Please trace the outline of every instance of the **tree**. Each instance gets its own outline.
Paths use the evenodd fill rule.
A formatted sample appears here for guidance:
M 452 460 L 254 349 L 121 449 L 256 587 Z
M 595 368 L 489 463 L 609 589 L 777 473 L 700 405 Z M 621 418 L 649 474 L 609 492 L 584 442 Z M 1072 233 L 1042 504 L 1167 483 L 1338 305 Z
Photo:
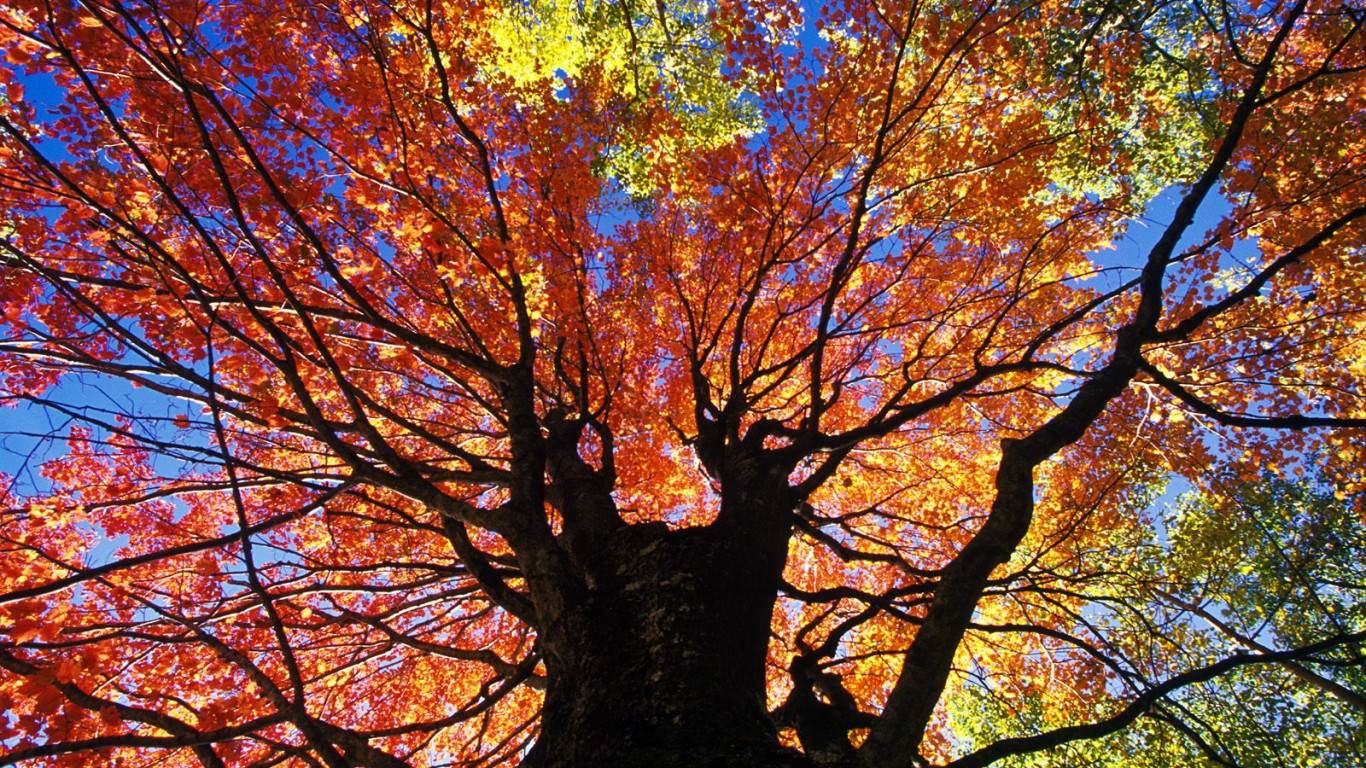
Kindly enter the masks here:
M 1092 611 L 1087 626 L 1078 628 L 1093 649 L 1105 647 L 1111 672 L 1130 680 L 1151 680 L 1181 668 L 1197 668 L 1237 653 L 1274 654 L 1348 632 L 1362 624 L 1366 603 L 1366 542 L 1359 516 L 1321 483 L 1291 482 L 1267 476 L 1248 483 L 1226 478 L 1207 491 L 1188 494 L 1169 508 L 1162 524 L 1168 541 L 1159 547 L 1151 530 L 1133 529 L 1135 539 L 1098 556 L 1119 555 L 1082 584 Z M 1078 742 L 1063 749 L 1006 760 L 1003 765 L 1056 766 L 1090 764 L 1120 768 L 1174 765 L 1255 766 L 1359 764 L 1366 758 L 1366 688 L 1360 646 L 1347 645 L 1298 659 L 1240 669 L 1172 692 L 1133 728 L 1104 740 Z M 958 736 L 990 743 L 1001 727 L 1040 730 L 1048 713 L 1068 707 L 1069 694 L 1023 697 L 1009 687 L 989 688 L 967 678 L 949 713 Z
M 1198 746 L 1208 731 L 1192 687 L 1257 671 L 1361 662 L 1361 619 L 1278 624 L 1276 638 L 1222 615 L 1244 651 L 1224 655 L 1188 630 L 1207 599 L 1156 577 L 1197 565 L 1145 510 L 1168 477 L 1216 494 L 1234 478 L 1322 470 L 1360 516 L 1366 189 L 1366 12 L 1342 2 L 1107 2 L 718 3 L 152 2 L 19 0 L 0 9 L 9 65 L 4 69 L 0 385 L 28 459 L 12 467 L 3 522 L 2 764 L 255 766 L 600 765 L 974 766 L 1162 722 Z M 982 708 L 1009 693 L 1039 710 L 1010 722 Z M 1277 599 L 1226 593 L 1239 610 Z M 1182 620 L 1150 619 L 1158 598 Z M 1305 506 L 1314 521 L 1341 507 Z

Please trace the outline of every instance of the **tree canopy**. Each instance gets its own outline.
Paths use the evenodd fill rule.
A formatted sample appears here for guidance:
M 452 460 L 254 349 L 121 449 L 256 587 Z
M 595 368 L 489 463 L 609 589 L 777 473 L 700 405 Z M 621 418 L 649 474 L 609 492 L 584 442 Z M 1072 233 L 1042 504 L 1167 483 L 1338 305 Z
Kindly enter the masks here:
M 0 418 L 5 419 L 0 497 L 0 766 L 846 766 L 1279 765 L 1366 757 L 1366 447 L 1366 8 L 1340 0 L 914 0 L 902 2 L 283 0 L 11 0 L 0 8 Z

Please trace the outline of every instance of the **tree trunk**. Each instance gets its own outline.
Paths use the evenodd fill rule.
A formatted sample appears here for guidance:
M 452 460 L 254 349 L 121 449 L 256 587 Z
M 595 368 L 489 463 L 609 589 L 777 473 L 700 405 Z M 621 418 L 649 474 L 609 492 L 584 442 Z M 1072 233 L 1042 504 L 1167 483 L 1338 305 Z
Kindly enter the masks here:
M 526 763 L 537 768 L 596 766 L 657 768 L 809 765 L 800 754 L 782 747 L 767 711 L 765 673 L 770 622 L 786 547 L 785 536 L 781 546 L 739 555 L 721 531 L 708 528 L 666 532 L 652 526 L 634 526 L 611 547 L 612 571 L 590 582 L 586 591 L 567 603 L 556 632 L 543 634 L 541 641 L 547 667 L 547 687 L 540 736 Z

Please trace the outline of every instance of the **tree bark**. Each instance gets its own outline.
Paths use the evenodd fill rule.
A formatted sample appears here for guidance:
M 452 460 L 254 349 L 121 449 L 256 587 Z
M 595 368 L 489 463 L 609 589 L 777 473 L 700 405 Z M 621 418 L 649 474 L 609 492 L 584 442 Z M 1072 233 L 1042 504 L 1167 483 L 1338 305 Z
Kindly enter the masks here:
M 646 768 L 810 765 L 802 755 L 781 746 L 767 708 L 765 674 L 770 625 L 786 549 L 786 539 L 740 554 L 723 533 L 708 527 L 668 532 L 661 526 L 630 526 L 605 553 L 614 571 L 582 592 L 555 621 L 559 631 L 541 641 L 547 668 L 547 688 L 539 738 L 525 764 L 539 768 L 597 765 Z

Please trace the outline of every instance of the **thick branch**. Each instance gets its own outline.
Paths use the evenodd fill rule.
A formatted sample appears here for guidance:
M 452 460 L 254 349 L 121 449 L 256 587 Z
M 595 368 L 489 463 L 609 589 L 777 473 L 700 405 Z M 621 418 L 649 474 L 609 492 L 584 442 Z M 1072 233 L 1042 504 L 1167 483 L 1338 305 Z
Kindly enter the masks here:
M 1254 664 L 1277 663 L 1301 659 L 1338 646 L 1366 641 L 1366 631 L 1332 638 L 1303 648 L 1256 655 L 1240 654 L 1224 659 L 1217 663 L 1178 675 L 1145 691 L 1123 709 L 1108 718 L 1090 724 L 1064 727 L 1032 736 L 1005 739 L 950 763 L 947 768 L 981 768 L 1009 756 L 1041 751 L 1073 741 L 1097 738 L 1117 731 L 1129 725 L 1164 697 L 1186 686 L 1208 681 L 1240 667 Z

